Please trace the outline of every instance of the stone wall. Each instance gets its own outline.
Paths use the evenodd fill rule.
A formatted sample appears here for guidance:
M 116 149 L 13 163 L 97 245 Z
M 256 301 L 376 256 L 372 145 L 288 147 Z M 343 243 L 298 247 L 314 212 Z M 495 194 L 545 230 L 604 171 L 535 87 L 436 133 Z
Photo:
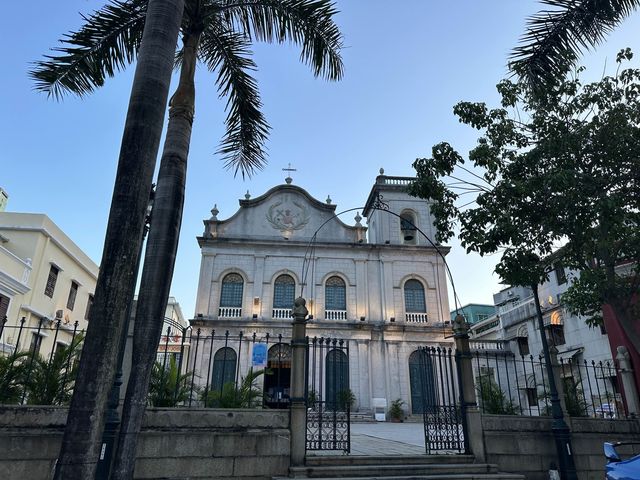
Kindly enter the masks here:
M 266 480 L 274 476 L 287 476 L 289 466 L 289 411 L 192 409 L 161 409 L 151 408 L 147 411 L 138 448 L 138 455 L 134 479 L 245 479 Z M 4 480 L 36 480 L 49 478 L 59 449 L 67 413 L 66 407 L 0 407 L 0 478 Z
M 555 443 L 551 431 L 552 419 L 547 417 L 523 417 L 517 416 L 483 415 L 482 419 L 486 457 L 486 462 L 498 464 L 501 471 L 523 474 L 527 480 L 547 480 L 550 462 L 556 461 Z M 572 432 L 572 446 L 579 480 L 601 480 L 604 476 L 604 466 L 606 462 L 603 453 L 603 442 L 608 441 L 622 441 L 637 440 L 640 435 L 640 420 L 618 420 L 583 418 L 568 418 L 567 422 Z

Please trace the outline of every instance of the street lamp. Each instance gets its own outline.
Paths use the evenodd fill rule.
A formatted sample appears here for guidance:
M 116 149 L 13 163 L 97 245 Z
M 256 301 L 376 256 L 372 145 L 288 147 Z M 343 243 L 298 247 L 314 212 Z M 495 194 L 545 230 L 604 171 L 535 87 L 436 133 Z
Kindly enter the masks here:
M 551 408 L 553 420 L 552 427 L 552 431 L 557 451 L 560 473 L 562 480 L 577 480 L 576 470 L 574 461 L 569 428 L 565 421 L 555 380 L 543 318 L 542 311 L 538 295 L 538 284 L 531 285 L 534 296 L 534 301 L 540 333 L 549 384 L 551 401 Z

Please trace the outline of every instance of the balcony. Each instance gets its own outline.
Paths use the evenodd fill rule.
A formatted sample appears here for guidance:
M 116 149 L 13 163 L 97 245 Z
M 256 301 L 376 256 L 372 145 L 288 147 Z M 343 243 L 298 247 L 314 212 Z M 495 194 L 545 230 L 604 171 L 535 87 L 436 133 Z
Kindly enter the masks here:
M 292 309 L 290 308 L 273 308 L 272 311 L 272 318 L 275 319 L 288 319 L 292 318 Z
M 345 310 L 325 310 L 325 319 L 328 320 L 347 320 L 347 311 Z
M 220 307 L 218 313 L 218 317 L 221 318 L 241 318 L 242 314 L 242 308 L 240 307 Z
M 427 323 L 428 321 L 428 317 L 427 313 L 421 312 L 408 312 L 405 314 L 405 318 L 406 322 L 411 323 Z

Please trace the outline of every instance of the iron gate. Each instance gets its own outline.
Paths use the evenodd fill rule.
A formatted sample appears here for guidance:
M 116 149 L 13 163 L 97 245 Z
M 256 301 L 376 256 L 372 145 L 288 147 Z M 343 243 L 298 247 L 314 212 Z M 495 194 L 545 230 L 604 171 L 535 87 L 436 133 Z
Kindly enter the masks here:
M 421 377 L 422 408 L 424 427 L 426 454 L 451 453 L 464 453 L 468 451 L 465 440 L 466 426 L 463 408 L 460 401 L 460 387 L 458 381 L 457 357 L 454 358 L 451 348 L 439 347 L 421 347 L 420 352 Z
M 307 403 L 306 440 L 306 450 L 333 450 L 342 451 L 346 453 L 350 453 L 350 411 L 354 398 L 349 386 L 349 348 L 348 341 L 328 338 L 314 338 L 308 340 L 306 360 L 306 389 L 305 396 Z

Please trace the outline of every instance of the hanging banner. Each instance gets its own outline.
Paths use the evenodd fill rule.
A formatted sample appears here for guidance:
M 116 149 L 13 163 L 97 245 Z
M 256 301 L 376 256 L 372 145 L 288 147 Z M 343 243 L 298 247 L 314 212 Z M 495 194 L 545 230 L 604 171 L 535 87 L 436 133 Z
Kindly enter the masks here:
M 252 358 L 252 366 L 255 368 L 266 368 L 267 364 L 267 347 L 266 343 L 253 343 Z

